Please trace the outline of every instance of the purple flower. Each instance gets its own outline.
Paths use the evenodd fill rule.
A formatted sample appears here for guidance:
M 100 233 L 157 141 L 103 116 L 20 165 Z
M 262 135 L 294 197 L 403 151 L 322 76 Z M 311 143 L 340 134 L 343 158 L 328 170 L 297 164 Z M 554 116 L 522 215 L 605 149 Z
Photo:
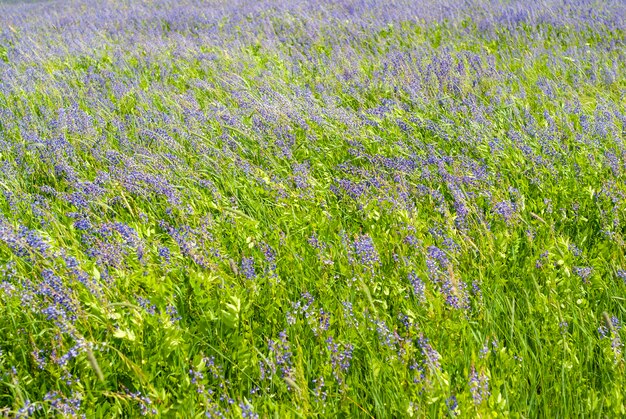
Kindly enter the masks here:
M 458 402 L 456 396 L 452 395 L 445 401 L 446 406 L 451 413 L 456 415 L 456 411 L 458 407 Z
M 271 378 L 275 373 L 280 372 L 282 378 L 292 378 L 294 373 L 293 368 L 291 348 L 286 331 L 279 332 L 279 340 L 274 340 L 270 339 L 268 342 L 268 348 L 269 352 L 268 359 L 260 362 L 261 379 Z
M 418 300 L 421 302 L 425 301 L 425 293 L 426 287 L 423 281 L 414 273 L 410 273 L 408 277 L 413 289 L 414 294 Z
M 499 215 L 503 218 L 505 222 L 509 223 L 513 218 L 516 212 L 517 208 L 515 203 L 511 201 L 501 201 L 503 202 L 496 203 L 494 207 L 494 213 Z
M 542 253 L 536 261 L 535 265 L 537 269 L 541 269 L 544 265 L 549 256 L 549 252 L 547 251 L 546 251 Z
M 358 327 L 359 323 L 355 316 L 352 303 L 348 301 L 344 301 L 343 303 L 342 301 L 343 311 L 343 315 L 346 322 L 350 325 L 354 327 Z
M 588 278 L 590 277 L 593 272 L 593 268 L 591 267 L 574 267 L 573 270 L 585 283 L 588 282 Z
M 429 246 L 427 249 L 426 263 L 430 273 L 437 273 L 443 270 L 447 269 L 450 263 L 445 253 L 440 249 L 434 246 Z
M 265 257 L 265 260 L 268 265 L 266 269 L 266 273 L 275 278 L 277 277 L 276 268 L 277 270 L 276 261 L 276 253 L 270 245 L 266 243 L 261 243 L 261 248 Z
M 44 369 L 46 365 L 46 361 L 43 350 L 33 350 L 31 353 L 36 362 L 39 369 L 42 370 Z
M 157 309 L 155 305 L 151 304 L 150 300 L 142 297 L 136 297 L 138 305 L 144 309 L 145 309 L 147 313 L 152 315 L 156 314 Z
M 570 244 L 568 247 L 574 256 L 578 257 L 582 255 L 582 251 L 574 244 Z
M 71 398 L 66 397 L 62 394 L 57 391 L 52 391 L 47 393 L 44 397 L 44 401 L 47 401 L 54 410 L 61 415 L 66 416 L 74 417 L 78 415 L 80 411 L 82 400 L 82 395 L 73 393 L 72 394 Z
M 482 372 L 478 374 L 472 365 L 469 377 L 469 381 L 470 391 L 475 404 L 477 405 L 481 403 L 488 398 L 490 394 L 489 389 L 489 378 L 486 374 Z
M 168 247 L 162 246 L 158 248 L 158 254 L 161 259 L 166 263 L 170 263 L 171 253 L 170 255 L 170 250 Z
M 170 304 L 166 306 L 166 312 L 169 316 L 172 322 L 176 322 L 182 320 L 182 317 L 178 315 L 178 311 L 176 307 L 174 305 Z
M 244 275 L 248 280 L 252 280 L 256 278 L 255 265 L 254 258 L 250 257 L 246 257 L 242 258 L 240 266 L 241 266 L 241 270 Z
M 424 364 L 428 366 L 432 371 L 440 371 L 441 369 L 440 359 L 441 357 L 439 353 L 435 350 L 429 342 L 429 339 L 420 334 L 418 341 L 418 345 L 424 358 Z
M 327 397 L 327 392 L 323 390 L 325 386 L 325 382 L 323 376 L 321 376 L 317 379 L 313 379 L 312 381 L 315 385 L 314 393 L 315 397 L 318 401 L 325 402 L 325 401 Z
M 380 263 L 380 259 L 378 254 L 376 250 L 372 239 L 367 235 L 363 235 L 358 237 L 354 240 L 353 245 L 354 251 L 359 260 L 361 264 L 368 268 L 371 268 Z
M 352 344 L 343 344 L 343 349 L 340 351 L 340 345 L 334 342 L 333 337 L 328 337 L 326 341 L 328 351 L 330 352 L 333 371 L 335 378 L 339 384 L 343 384 L 343 376 L 348 370 L 351 364 L 353 350 L 354 348 Z
M 240 402 L 239 405 L 241 412 L 242 418 L 247 419 L 258 419 L 259 415 L 253 411 L 253 406 L 248 403 Z
M 129 397 L 137 402 L 139 406 L 141 414 L 144 416 L 151 415 L 155 415 L 159 412 L 155 409 L 157 408 L 152 407 L 152 401 L 147 395 L 143 395 L 138 391 L 134 393 L 130 392 L 128 394 Z
M 42 406 L 38 404 L 36 405 L 32 404 L 28 399 L 24 402 L 24 406 L 17 411 L 16 418 L 27 418 L 34 415 L 36 411 L 41 410 Z

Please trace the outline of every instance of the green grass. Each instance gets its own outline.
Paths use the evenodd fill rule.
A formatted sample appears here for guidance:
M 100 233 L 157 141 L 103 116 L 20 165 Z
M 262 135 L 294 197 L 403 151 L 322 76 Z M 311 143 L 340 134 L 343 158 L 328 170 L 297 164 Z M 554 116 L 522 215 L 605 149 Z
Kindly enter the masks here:
M 534 22 L 485 30 L 475 9 L 466 20 L 430 22 L 403 20 L 360 27 L 356 19 L 327 18 L 319 12 L 264 10 L 254 18 L 222 18 L 212 39 L 212 24 L 157 14 L 173 6 L 159 1 L 159 7 L 142 6 L 138 25 L 114 14 L 113 22 L 128 31 L 116 32 L 102 22 L 62 29 L 34 13 L 22 20 L 8 16 L 12 29 L 1 46 L 0 133 L 0 257 L 3 281 L 0 296 L 0 411 L 12 417 L 31 402 L 38 417 L 62 415 L 63 403 L 80 399 L 80 407 L 66 412 L 94 417 L 133 417 L 144 413 L 163 417 L 242 416 L 246 405 L 262 417 L 617 417 L 626 414 L 623 346 L 626 282 L 618 275 L 626 266 L 624 254 L 624 120 L 618 119 L 624 103 L 623 30 L 592 20 L 584 30 Z M 489 387 L 482 400 L 474 400 L 470 379 L 473 369 Z M 90 21 L 95 12 L 87 3 L 81 12 L 58 11 Z M 435 264 L 431 247 L 442 249 L 449 264 Z M 374 250 L 359 254 L 355 247 L 370 237 Z M 424 282 L 424 296 L 414 293 L 412 274 Z M 75 45 L 59 45 L 60 33 L 75 36 Z M 511 206 L 510 214 L 499 214 L 500 202 Z M 181 29 L 176 23 L 188 21 L 198 26 Z M 255 273 L 247 272 L 246 259 L 252 258 Z M 133 13 L 121 2 L 121 17 Z M 454 411 L 447 406 L 454 395 L 458 406 Z M 614 169 L 608 151 L 618 160 Z

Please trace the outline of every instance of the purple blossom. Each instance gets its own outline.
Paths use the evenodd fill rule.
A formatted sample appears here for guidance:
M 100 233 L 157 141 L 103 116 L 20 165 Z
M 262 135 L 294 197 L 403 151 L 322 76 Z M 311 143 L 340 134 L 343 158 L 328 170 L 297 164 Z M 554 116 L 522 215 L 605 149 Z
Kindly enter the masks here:
M 73 417 L 78 416 L 81 408 L 82 400 L 82 395 L 80 394 L 72 393 L 72 397 L 67 397 L 57 391 L 50 391 L 44 397 L 44 401 L 48 402 L 52 408 L 60 415 Z
M 548 251 L 544 251 L 539 257 L 539 259 L 537 259 L 535 263 L 535 267 L 538 269 L 541 269 L 544 265 L 549 256 L 549 252 Z
M 380 263 L 380 259 L 375 247 L 372 239 L 367 235 L 363 235 L 356 238 L 353 243 L 353 248 L 355 253 L 358 258 L 360 263 L 364 266 L 368 268 L 372 268 Z
M 277 268 L 276 263 L 276 253 L 274 249 L 270 245 L 266 243 L 261 243 L 261 248 L 263 252 L 267 265 L 266 272 L 268 274 L 273 278 L 277 278 L 277 274 L 276 272 Z
M 445 301 L 447 305 L 455 309 L 468 309 L 470 304 L 469 299 L 469 295 L 467 290 L 467 286 L 464 282 L 460 281 L 455 281 L 447 279 L 441 284 L 441 292 L 445 297 Z
M 157 311 L 157 309 L 155 305 L 151 304 L 150 300 L 142 297 L 137 296 L 139 297 L 136 297 L 137 301 L 137 304 L 145 310 L 148 314 L 155 315 Z
M 574 256 L 578 257 L 582 255 L 582 251 L 574 244 L 570 244 L 568 247 Z
M 445 402 L 446 406 L 451 413 L 455 415 L 457 414 L 456 411 L 458 407 L 458 402 L 456 396 L 453 395 L 448 398 L 447 398 Z
M 441 366 L 440 361 L 441 357 L 439 353 L 433 348 L 428 339 L 421 334 L 418 339 L 418 345 L 424 358 L 424 364 L 429 367 L 430 370 L 434 372 L 441 370 Z
M 494 207 L 494 212 L 503 218 L 505 222 L 509 223 L 515 215 L 517 210 L 517 207 L 515 203 L 511 201 L 503 201 L 495 204 Z
M 469 381 L 469 385 L 471 394 L 475 404 L 478 405 L 480 404 L 488 398 L 490 394 L 489 389 L 489 377 L 483 372 L 479 373 L 478 374 L 473 365 L 470 370 Z
M 254 412 L 252 404 L 241 402 L 239 404 L 241 411 L 242 418 L 247 419 L 256 419 L 260 418 L 258 414 Z
M 261 379 L 265 379 L 273 377 L 278 371 L 282 378 L 290 378 L 294 375 L 291 348 L 286 331 L 282 331 L 279 335 L 278 341 L 270 339 L 268 342 L 268 348 L 269 352 L 268 359 L 260 362 Z
M 313 390 L 315 397 L 318 401 L 325 402 L 327 397 L 327 393 L 324 389 L 325 385 L 325 382 L 323 376 L 318 377 L 320 378 L 314 379 L 312 381 L 314 385 L 315 383 L 315 389 Z
M 591 267 L 574 267 L 573 270 L 576 275 L 577 275 L 586 283 L 593 272 L 593 268 Z
M 419 302 L 424 302 L 426 297 L 425 296 L 426 287 L 423 281 L 414 273 L 410 273 L 408 277 L 413 289 L 414 294 Z
M 344 301 L 343 303 L 342 301 L 344 320 L 345 318 L 346 323 L 354 327 L 358 327 L 359 323 L 355 316 L 352 303 L 348 301 Z
M 241 270 L 243 274 L 248 280 L 252 280 L 256 278 L 255 265 L 255 263 L 254 258 L 250 257 L 245 257 L 243 258 L 242 258 L 240 266 L 241 266 Z
M 85 346 L 85 341 L 78 341 L 73 347 L 69 349 L 69 351 L 60 357 L 56 362 L 59 366 L 64 367 L 67 365 L 69 361 L 76 358 L 83 350 Z
M 37 366 L 40 370 L 44 369 L 46 365 L 46 361 L 43 350 L 33 350 L 31 353 L 37 364 Z
M 176 322 L 182 320 L 182 316 L 179 316 L 177 308 L 172 304 L 168 304 L 166 308 L 166 313 L 170 318 L 171 322 Z
M 437 276 L 437 274 L 447 269 L 450 263 L 446 254 L 440 249 L 434 246 L 429 246 L 427 249 L 426 263 L 430 273 L 435 274 L 432 276 Z
M 336 343 L 332 337 L 328 337 L 326 340 L 327 348 L 331 356 L 331 363 L 334 373 L 333 372 L 335 378 L 339 384 L 343 384 L 343 377 L 348 370 L 351 364 L 353 350 L 354 348 L 352 344 L 344 344 L 340 346 L 340 344 Z M 343 346 L 343 350 L 339 348 Z
M 159 414 L 156 408 L 152 407 L 153 402 L 147 395 L 143 395 L 141 392 L 137 391 L 138 392 L 128 392 L 128 396 L 135 401 L 136 401 L 140 409 L 142 416 L 155 415 Z
M 18 418 L 27 418 L 32 416 L 43 407 L 39 404 L 33 404 L 27 399 L 24 403 L 23 407 L 20 408 L 17 412 L 15 417 Z
M 170 263 L 171 257 L 170 249 L 169 248 L 164 246 L 160 246 L 158 249 L 158 254 L 161 259 L 166 263 Z

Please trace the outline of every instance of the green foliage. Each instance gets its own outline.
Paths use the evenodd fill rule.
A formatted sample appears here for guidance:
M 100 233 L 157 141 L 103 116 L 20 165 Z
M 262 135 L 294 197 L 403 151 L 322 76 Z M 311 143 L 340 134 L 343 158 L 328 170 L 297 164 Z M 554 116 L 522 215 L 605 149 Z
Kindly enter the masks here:
M 307 19 L 296 12 L 259 12 L 267 31 L 236 40 L 222 48 L 198 41 L 196 28 L 185 28 L 188 44 L 178 45 L 179 25 L 161 16 L 143 22 L 161 43 L 123 44 L 105 29 L 90 53 L 29 56 L 14 64 L 10 47 L 0 46 L 0 61 L 22 75 L 32 71 L 39 76 L 0 92 L 0 105 L 12 114 L 1 118 L 0 235 L 0 412 L 14 417 L 31 403 L 41 417 L 62 415 L 59 404 L 81 401 L 75 412 L 91 417 L 133 417 L 144 414 L 166 417 L 244 416 L 248 407 L 263 417 L 567 417 L 626 416 L 623 344 L 626 290 L 624 246 L 626 206 L 623 125 L 601 135 L 582 125 L 586 117 L 598 131 L 610 104 L 624 105 L 623 33 L 600 26 L 576 32 L 544 23 L 483 31 L 475 20 L 424 22 L 407 19 L 366 30 L 339 19 L 310 33 Z M 233 39 L 236 27 L 222 28 L 212 26 L 223 41 Z M 596 68 L 615 69 L 616 77 L 589 76 Z M 447 262 L 434 269 L 433 247 L 442 251 Z M 421 54 L 418 59 L 393 62 L 394 54 Z M 581 61 L 587 48 L 593 48 L 594 63 Z M 618 169 L 607 163 L 607 152 L 617 155 Z M 429 76 L 416 81 L 418 64 Z

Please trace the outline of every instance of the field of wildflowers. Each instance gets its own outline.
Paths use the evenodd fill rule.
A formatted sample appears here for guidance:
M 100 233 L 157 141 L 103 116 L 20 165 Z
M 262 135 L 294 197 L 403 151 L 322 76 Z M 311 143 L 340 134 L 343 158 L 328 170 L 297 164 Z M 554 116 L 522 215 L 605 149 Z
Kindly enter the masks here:
M 616 417 L 626 415 L 626 384 L 624 348 L 626 309 L 626 3 L 616 0 L 479 1 L 427 0 L 58 0 L 0 4 L 0 414 L 9 417 L 379 417 Z

